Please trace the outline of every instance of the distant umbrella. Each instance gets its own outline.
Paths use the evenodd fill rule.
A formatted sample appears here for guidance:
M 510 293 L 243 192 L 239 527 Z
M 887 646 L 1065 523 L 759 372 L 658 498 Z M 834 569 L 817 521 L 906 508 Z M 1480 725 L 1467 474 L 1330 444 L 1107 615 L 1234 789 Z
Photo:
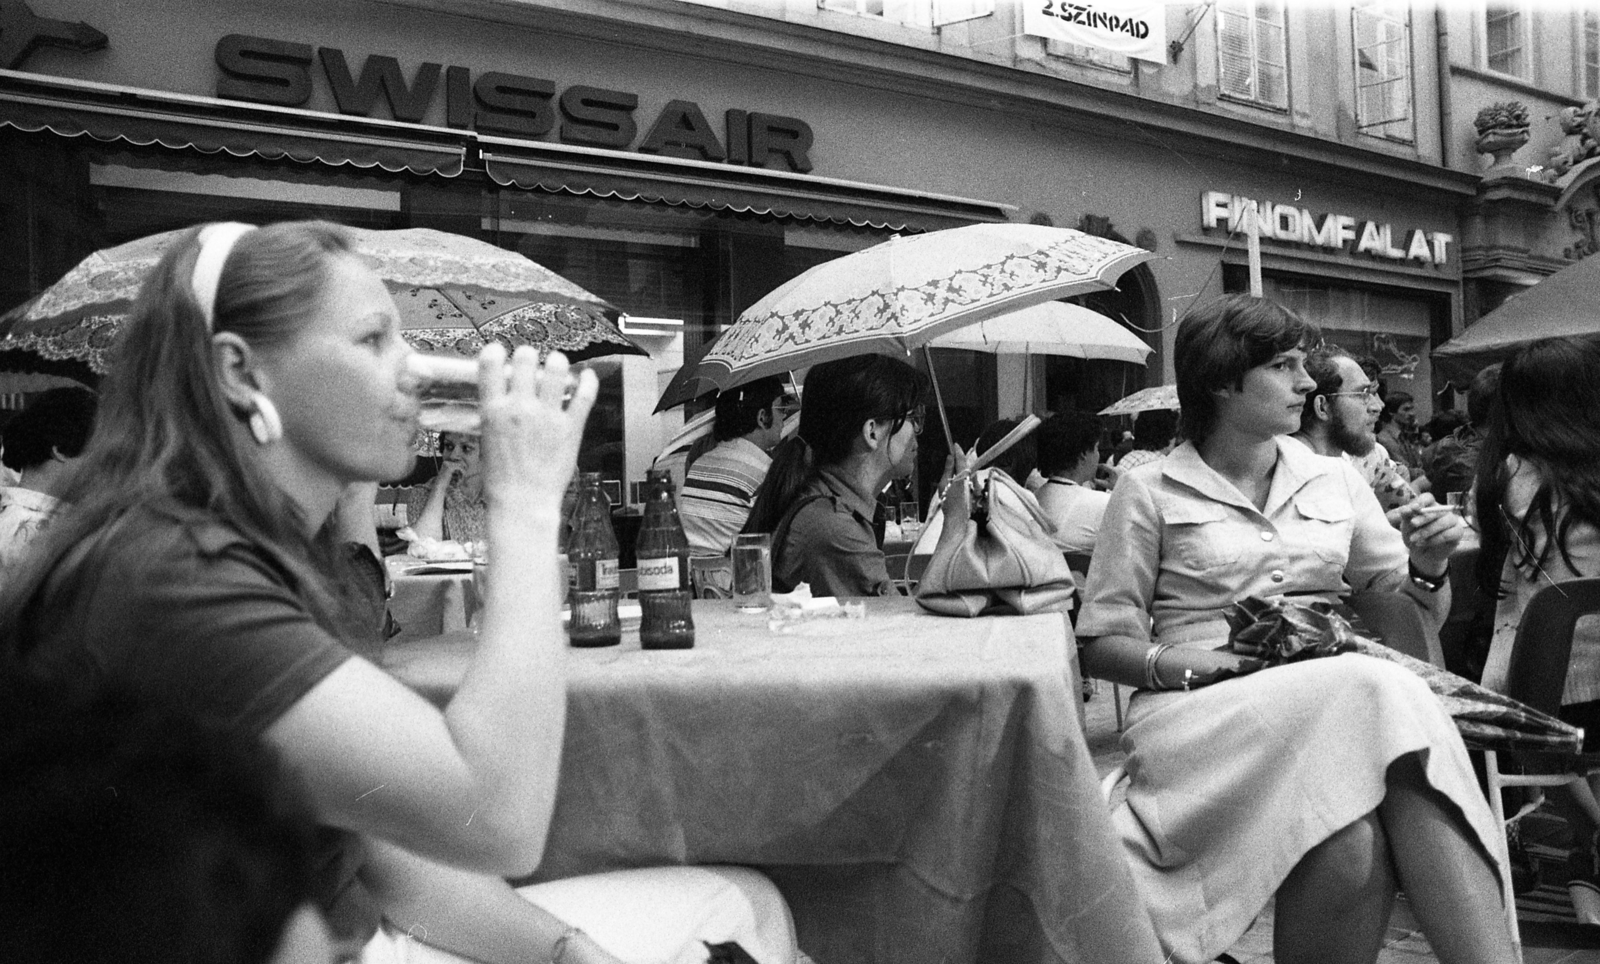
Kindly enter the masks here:
M 1131 415 L 1144 411 L 1162 409 L 1178 410 L 1179 406 L 1176 385 L 1164 385 L 1141 390 L 1125 397 L 1097 413 L 1103 415 Z

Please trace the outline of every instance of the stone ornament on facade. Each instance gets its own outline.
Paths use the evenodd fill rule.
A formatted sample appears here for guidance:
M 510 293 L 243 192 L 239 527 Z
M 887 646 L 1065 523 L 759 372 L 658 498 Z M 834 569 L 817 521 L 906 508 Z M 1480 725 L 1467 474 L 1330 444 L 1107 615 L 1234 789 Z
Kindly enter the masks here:
M 1481 153 L 1492 155 L 1494 162 L 1486 173 L 1502 174 L 1520 172 L 1512 162 L 1512 155 L 1530 139 L 1530 123 L 1528 109 L 1518 101 L 1491 104 L 1480 110 L 1473 122 L 1477 132 L 1476 150 Z
M 1583 161 L 1600 155 L 1600 143 L 1596 142 L 1595 134 L 1600 132 L 1600 122 L 1596 116 L 1600 109 L 1600 102 L 1592 100 L 1580 107 L 1566 107 L 1559 112 L 1557 119 L 1563 138 L 1550 152 L 1550 162 L 1546 169 L 1548 179 L 1554 182 Z

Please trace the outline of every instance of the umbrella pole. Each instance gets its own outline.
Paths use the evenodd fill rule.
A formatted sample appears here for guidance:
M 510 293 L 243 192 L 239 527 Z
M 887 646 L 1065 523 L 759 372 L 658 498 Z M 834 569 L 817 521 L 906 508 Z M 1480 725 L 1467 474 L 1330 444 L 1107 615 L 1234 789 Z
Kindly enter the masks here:
M 924 344 L 923 349 L 935 395 L 948 450 L 953 452 L 955 447 L 949 426 L 941 390 L 931 354 L 931 348 Z

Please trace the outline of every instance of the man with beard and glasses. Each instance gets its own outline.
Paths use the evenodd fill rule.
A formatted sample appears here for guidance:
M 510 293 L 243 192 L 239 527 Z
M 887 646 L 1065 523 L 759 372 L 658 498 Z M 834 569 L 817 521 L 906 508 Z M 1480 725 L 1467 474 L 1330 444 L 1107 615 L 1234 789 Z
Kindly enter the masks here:
M 1294 437 L 1320 455 L 1347 457 L 1370 484 L 1386 512 L 1415 498 L 1418 494 L 1389 460 L 1370 458 L 1377 445 L 1374 427 L 1384 404 L 1377 395 L 1377 384 L 1364 371 L 1359 363 L 1341 348 L 1329 344 L 1308 354 L 1305 364 L 1307 372 L 1317 383 L 1316 389 L 1307 396 L 1301 419 L 1301 427 Z

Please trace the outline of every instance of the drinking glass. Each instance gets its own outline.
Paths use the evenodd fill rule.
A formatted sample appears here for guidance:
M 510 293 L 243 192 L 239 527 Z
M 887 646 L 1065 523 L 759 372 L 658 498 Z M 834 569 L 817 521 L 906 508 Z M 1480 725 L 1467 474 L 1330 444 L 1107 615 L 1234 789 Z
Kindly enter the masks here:
M 736 609 L 743 612 L 761 612 L 771 607 L 772 574 L 771 569 L 771 537 L 765 533 L 737 534 L 732 550 L 733 578 L 733 595 Z
M 479 407 L 478 363 L 475 359 L 449 355 L 418 353 L 414 352 L 406 358 L 406 380 L 420 402 L 418 419 L 420 427 L 428 431 L 476 434 L 481 433 L 481 413 Z M 577 374 L 583 366 L 571 367 L 565 393 L 565 400 L 570 400 L 576 388 Z
M 481 631 L 487 594 L 488 574 L 488 557 L 486 541 L 480 540 L 471 544 L 471 558 L 472 586 L 474 597 L 474 608 L 470 623 L 470 627 L 475 636 Z
M 919 536 L 922 528 L 919 503 L 915 501 L 900 502 L 899 510 L 901 531 L 905 540 L 914 544 Z
M 475 360 L 452 356 L 415 353 L 407 357 L 407 374 L 420 403 L 419 420 L 421 427 L 429 431 L 477 434 L 482 426 L 479 405 L 478 366 Z

